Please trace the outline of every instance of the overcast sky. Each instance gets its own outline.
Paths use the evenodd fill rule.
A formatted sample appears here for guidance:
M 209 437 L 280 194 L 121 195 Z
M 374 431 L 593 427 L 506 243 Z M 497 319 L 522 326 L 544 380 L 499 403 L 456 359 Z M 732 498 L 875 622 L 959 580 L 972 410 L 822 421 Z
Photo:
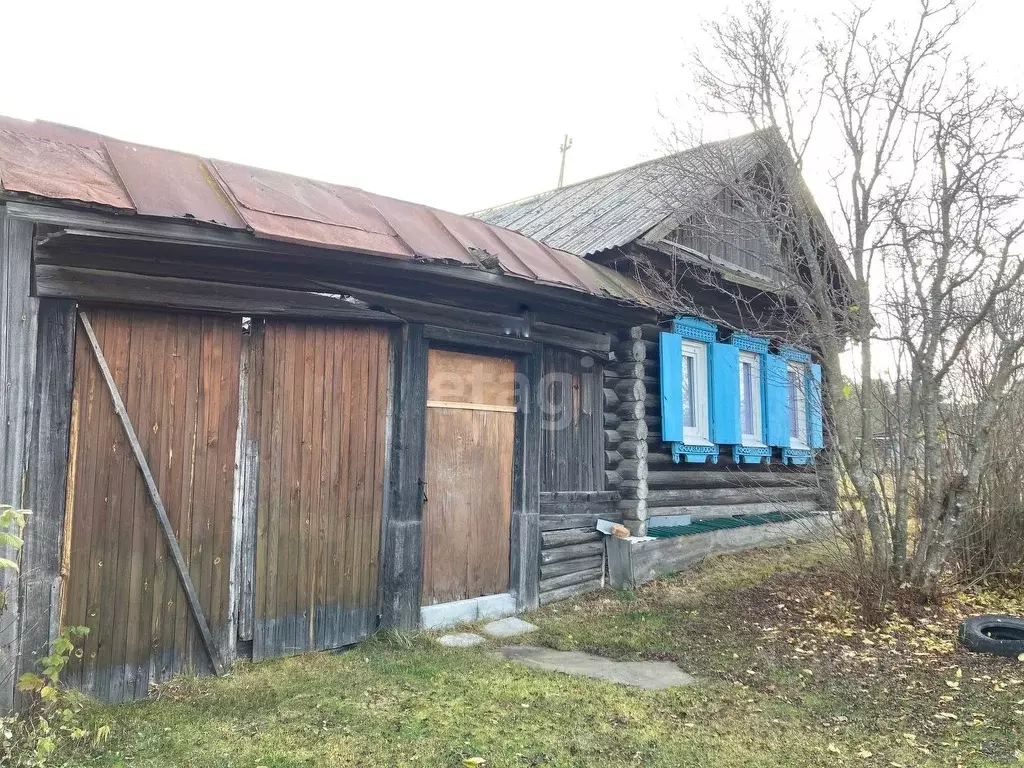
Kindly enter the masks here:
M 722 9 L 718 3 L 640 1 L 608 3 L 519 0 L 515 2 L 244 2 L 58 2 L 0 3 L 4 68 L 0 115 L 66 123 L 122 138 L 341 183 L 462 213 L 540 192 L 556 185 L 562 134 L 573 136 L 565 175 L 569 183 L 657 156 L 668 127 L 658 109 L 677 115 L 686 80 L 682 68 L 687 49 L 700 39 L 701 14 Z M 961 34 L 961 49 L 990 65 L 997 77 L 1019 83 L 1024 69 L 1021 53 L 1022 5 L 1011 0 L 979 0 Z M 847 7 L 843 1 L 791 2 L 802 13 L 819 15 Z M 717 138 L 723 127 L 710 126 L 707 138 Z

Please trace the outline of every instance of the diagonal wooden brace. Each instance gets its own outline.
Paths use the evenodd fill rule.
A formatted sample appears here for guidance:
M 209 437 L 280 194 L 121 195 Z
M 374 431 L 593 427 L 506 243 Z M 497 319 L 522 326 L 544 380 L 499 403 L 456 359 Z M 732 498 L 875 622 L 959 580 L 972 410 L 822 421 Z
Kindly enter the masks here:
M 157 518 L 181 584 L 185 592 L 189 607 L 216 675 L 225 675 L 225 666 L 218 653 L 207 618 L 203 610 L 157 487 L 135 431 L 86 312 L 80 311 L 79 316 L 112 398 L 114 407 L 126 433 L 155 509 Z

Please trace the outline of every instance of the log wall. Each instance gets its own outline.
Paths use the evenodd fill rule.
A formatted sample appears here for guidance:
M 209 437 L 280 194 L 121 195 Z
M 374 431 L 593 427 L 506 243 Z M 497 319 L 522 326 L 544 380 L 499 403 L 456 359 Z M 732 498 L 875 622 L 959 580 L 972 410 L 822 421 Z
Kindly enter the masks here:
M 645 400 L 645 481 L 643 489 L 647 521 L 656 520 L 660 516 L 690 515 L 693 520 L 784 510 L 812 511 L 822 507 L 818 476 L 814 467 L 788 467 L 774 462 L 768 465 L 734 464 L 728 452 L 723 452 L 717 464 L 674 464 L 669 445 L 661 440 L 660 377 L 658 347 L 659 328 L 653 325 L 642 327 L 639 342 L 644 349 L 643 378 L 649 392 Z M 619 464 L 619 475 L 623 473 L 624 458 Z

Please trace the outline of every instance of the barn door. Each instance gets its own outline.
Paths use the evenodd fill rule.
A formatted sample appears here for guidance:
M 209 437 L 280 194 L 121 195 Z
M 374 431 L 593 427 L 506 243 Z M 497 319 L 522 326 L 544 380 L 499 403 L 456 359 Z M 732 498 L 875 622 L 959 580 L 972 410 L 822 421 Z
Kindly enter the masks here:
M 390 354 L 389 337 L 384 329 L 268 320 L 254 325 L 253 335 L 262 338 L 252 370 L 250 428 L 258 445 L 255 584 L 253 590 L 253 654 L 255 659 L 338 647 L 358 641 L 373 632 L 377 611 L 377 577 L 383 490 Z
M 76 342 L 67 499 L 62 625 L 83 625 L 90 628 L 79 655 L 66 670 L 63 680 L 102 699 L 117 700 L 146 696 L 150 685 L 183 670 L 209 670 L 211 658 L 200 637 L 196 620 L 158 519 L 154 499 L 143 474 L 144 463 L 157 490 L 203 615 L 220 649 L 229 647 L 232 508 L 242 325 L 239 319 L 90 309 L 87 320 L 98 350 L 80 321 Z M 101 365 L 105 364 L 124 410 L 119 416 Z M 139 462 L 130 444 L 125 419 L 133 430 L 144 458 Z
M 515 431 L 515 362 L 510 359 L 431 349 L 428 360 L 425 491 L 423 514 L 424 565 L 422 603 L 429 605 L 507 592 L 509 583 L 510 526 L 512 499 L 512 472 Z

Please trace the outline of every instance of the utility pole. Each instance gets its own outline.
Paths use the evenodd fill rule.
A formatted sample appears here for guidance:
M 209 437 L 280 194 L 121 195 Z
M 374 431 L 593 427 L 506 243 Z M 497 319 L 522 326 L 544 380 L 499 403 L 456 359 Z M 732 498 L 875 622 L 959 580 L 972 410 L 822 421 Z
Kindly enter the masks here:
M 566 155 L 572 145 L 572 141 L 566 133 L 559 150 L 561 154 L 561 161 L 557 187 L 559 188 L 563 186 Z

